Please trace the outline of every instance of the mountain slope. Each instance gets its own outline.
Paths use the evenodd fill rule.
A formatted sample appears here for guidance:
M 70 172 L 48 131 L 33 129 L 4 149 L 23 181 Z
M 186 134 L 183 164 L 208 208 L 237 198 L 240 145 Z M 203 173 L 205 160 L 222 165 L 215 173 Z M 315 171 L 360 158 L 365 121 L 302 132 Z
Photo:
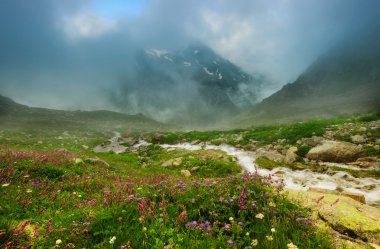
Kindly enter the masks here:
M 122 113 L 107 111 L 68 111 L 29 107 L 24 105 L 21 105 L 6 97 L 0 96 L 0 127 L 7 128 L 34 128 L 47 129 L 51 128 L 56 129 L 72 129 L 95 130 L 109 130 L 120 129 L 133 131 L 144 130 L 155 130 L 168 129 L 169 127 L 161 123 L 146 117 L 142 114 L 130 115 Z
M 258 75 L 253 76 L 244 72 L 237 66 L 220 56 L 206 46 L 198 44 L 176 51 L 171 51 L 155 49 L 141 50 L 136 57 L 135 67 L 131 69 L 129 74 L 124 80 L 112 100 L 118 108 L 140 112 L 161 120 L 170 121 L 182 121 L 182 123 L 201 122 L 207 123 L 211 120 L 217 120 L 226 115 L 236 114 L 245 108 L 250 107 L 259 100 L 261 88 L 265 82 L 265 77 Z
M 334 48 L 314 62 L 294 83 L 288 84 L 278 91 L 255 106 L 249 111 L 239 116 L 238 120 L 247 124 L 254 122 L 271 122 L 275 121 L 282 122 L 300 120 L 311 118 L 327 117 L 344 114 L 370 112 L 380 111 L 380 39 L 363 39 L 344 44 Z

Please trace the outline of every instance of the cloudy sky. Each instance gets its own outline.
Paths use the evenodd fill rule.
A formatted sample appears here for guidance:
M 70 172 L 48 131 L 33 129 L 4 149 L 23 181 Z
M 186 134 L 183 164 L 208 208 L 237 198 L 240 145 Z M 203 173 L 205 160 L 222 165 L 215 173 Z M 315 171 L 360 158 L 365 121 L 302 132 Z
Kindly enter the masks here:
M 295 80 L 317 57 L 339 42 L 361 35 L 365 31 L 379 26 L 380 1 L 375 0 L 199 0 L 6 0 L 0 0 L 0 94 L 11 97 L 22 103 L 37 106 L 72 109 L 90 109 L 107 108 L 107 100 L 101 97 L 102 93 L 109 90 L 121 77 L 131 59 L 131 53 L 137 48 L 164 48 L 170 50 L 182 48 L 194 41 L 203 42 L 220 54 L 241 67 L 248 73 L 257 72 L 265 75 L 279 86 Z

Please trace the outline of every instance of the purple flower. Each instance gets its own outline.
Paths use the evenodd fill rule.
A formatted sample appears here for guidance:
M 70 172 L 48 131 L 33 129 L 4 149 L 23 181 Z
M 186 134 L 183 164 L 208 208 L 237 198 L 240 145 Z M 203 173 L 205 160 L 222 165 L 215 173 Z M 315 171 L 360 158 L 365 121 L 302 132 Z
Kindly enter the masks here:
M 230 231 L 231 227 L 231 224 L 226 224 L 224 227 L 226 231 Z
M 233 241 L 231 239 L 227 241 L 228 246 L 231 247 L 233 246 Z

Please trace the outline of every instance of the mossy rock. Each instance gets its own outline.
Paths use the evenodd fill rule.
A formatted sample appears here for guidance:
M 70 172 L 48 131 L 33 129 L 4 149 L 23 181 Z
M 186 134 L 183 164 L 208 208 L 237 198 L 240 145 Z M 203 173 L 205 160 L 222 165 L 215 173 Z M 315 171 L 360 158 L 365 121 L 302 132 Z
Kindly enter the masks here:
M 324 193 L 295 191 L 289 191 L 289 197 L 305 206 L 310 208 L 314 211 L 318 212 L 319 217 L 331 226 L 335 230 L 354 239 L 359 239 L 365 242 L 380 244 L 380 209 L 366 205 L 344 196 Z M 316 201 L 323 196 L 319 203 Z

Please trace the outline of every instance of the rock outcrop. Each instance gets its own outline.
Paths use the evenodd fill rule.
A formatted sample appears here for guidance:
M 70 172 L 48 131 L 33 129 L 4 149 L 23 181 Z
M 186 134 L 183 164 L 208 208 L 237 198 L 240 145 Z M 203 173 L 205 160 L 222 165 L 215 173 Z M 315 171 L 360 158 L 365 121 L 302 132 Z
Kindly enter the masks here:
M 324 140 L 321 145 L 314 147 L 307 153 L 306 157 L 311 160 L 323 161 L 328 162 L 350 162 L 354 161 L 359 157 L 362 152 L 362 148 L 354 144 L 346 142 L 335 141 L 329 140 Z
M 380 209 L 363 204 L 348 197 L 325 193 L 294 191 L 289 191 L 289 197 L 293 200 L 300 203 L 305 206 L 309 207 L 313 212 L 317 212 L 318 216 L 324 221 L 333 229 L 344 235 L 356 240 L 358 239 L 362 241 L 371 243 L 376 245 L 380 245 Z

